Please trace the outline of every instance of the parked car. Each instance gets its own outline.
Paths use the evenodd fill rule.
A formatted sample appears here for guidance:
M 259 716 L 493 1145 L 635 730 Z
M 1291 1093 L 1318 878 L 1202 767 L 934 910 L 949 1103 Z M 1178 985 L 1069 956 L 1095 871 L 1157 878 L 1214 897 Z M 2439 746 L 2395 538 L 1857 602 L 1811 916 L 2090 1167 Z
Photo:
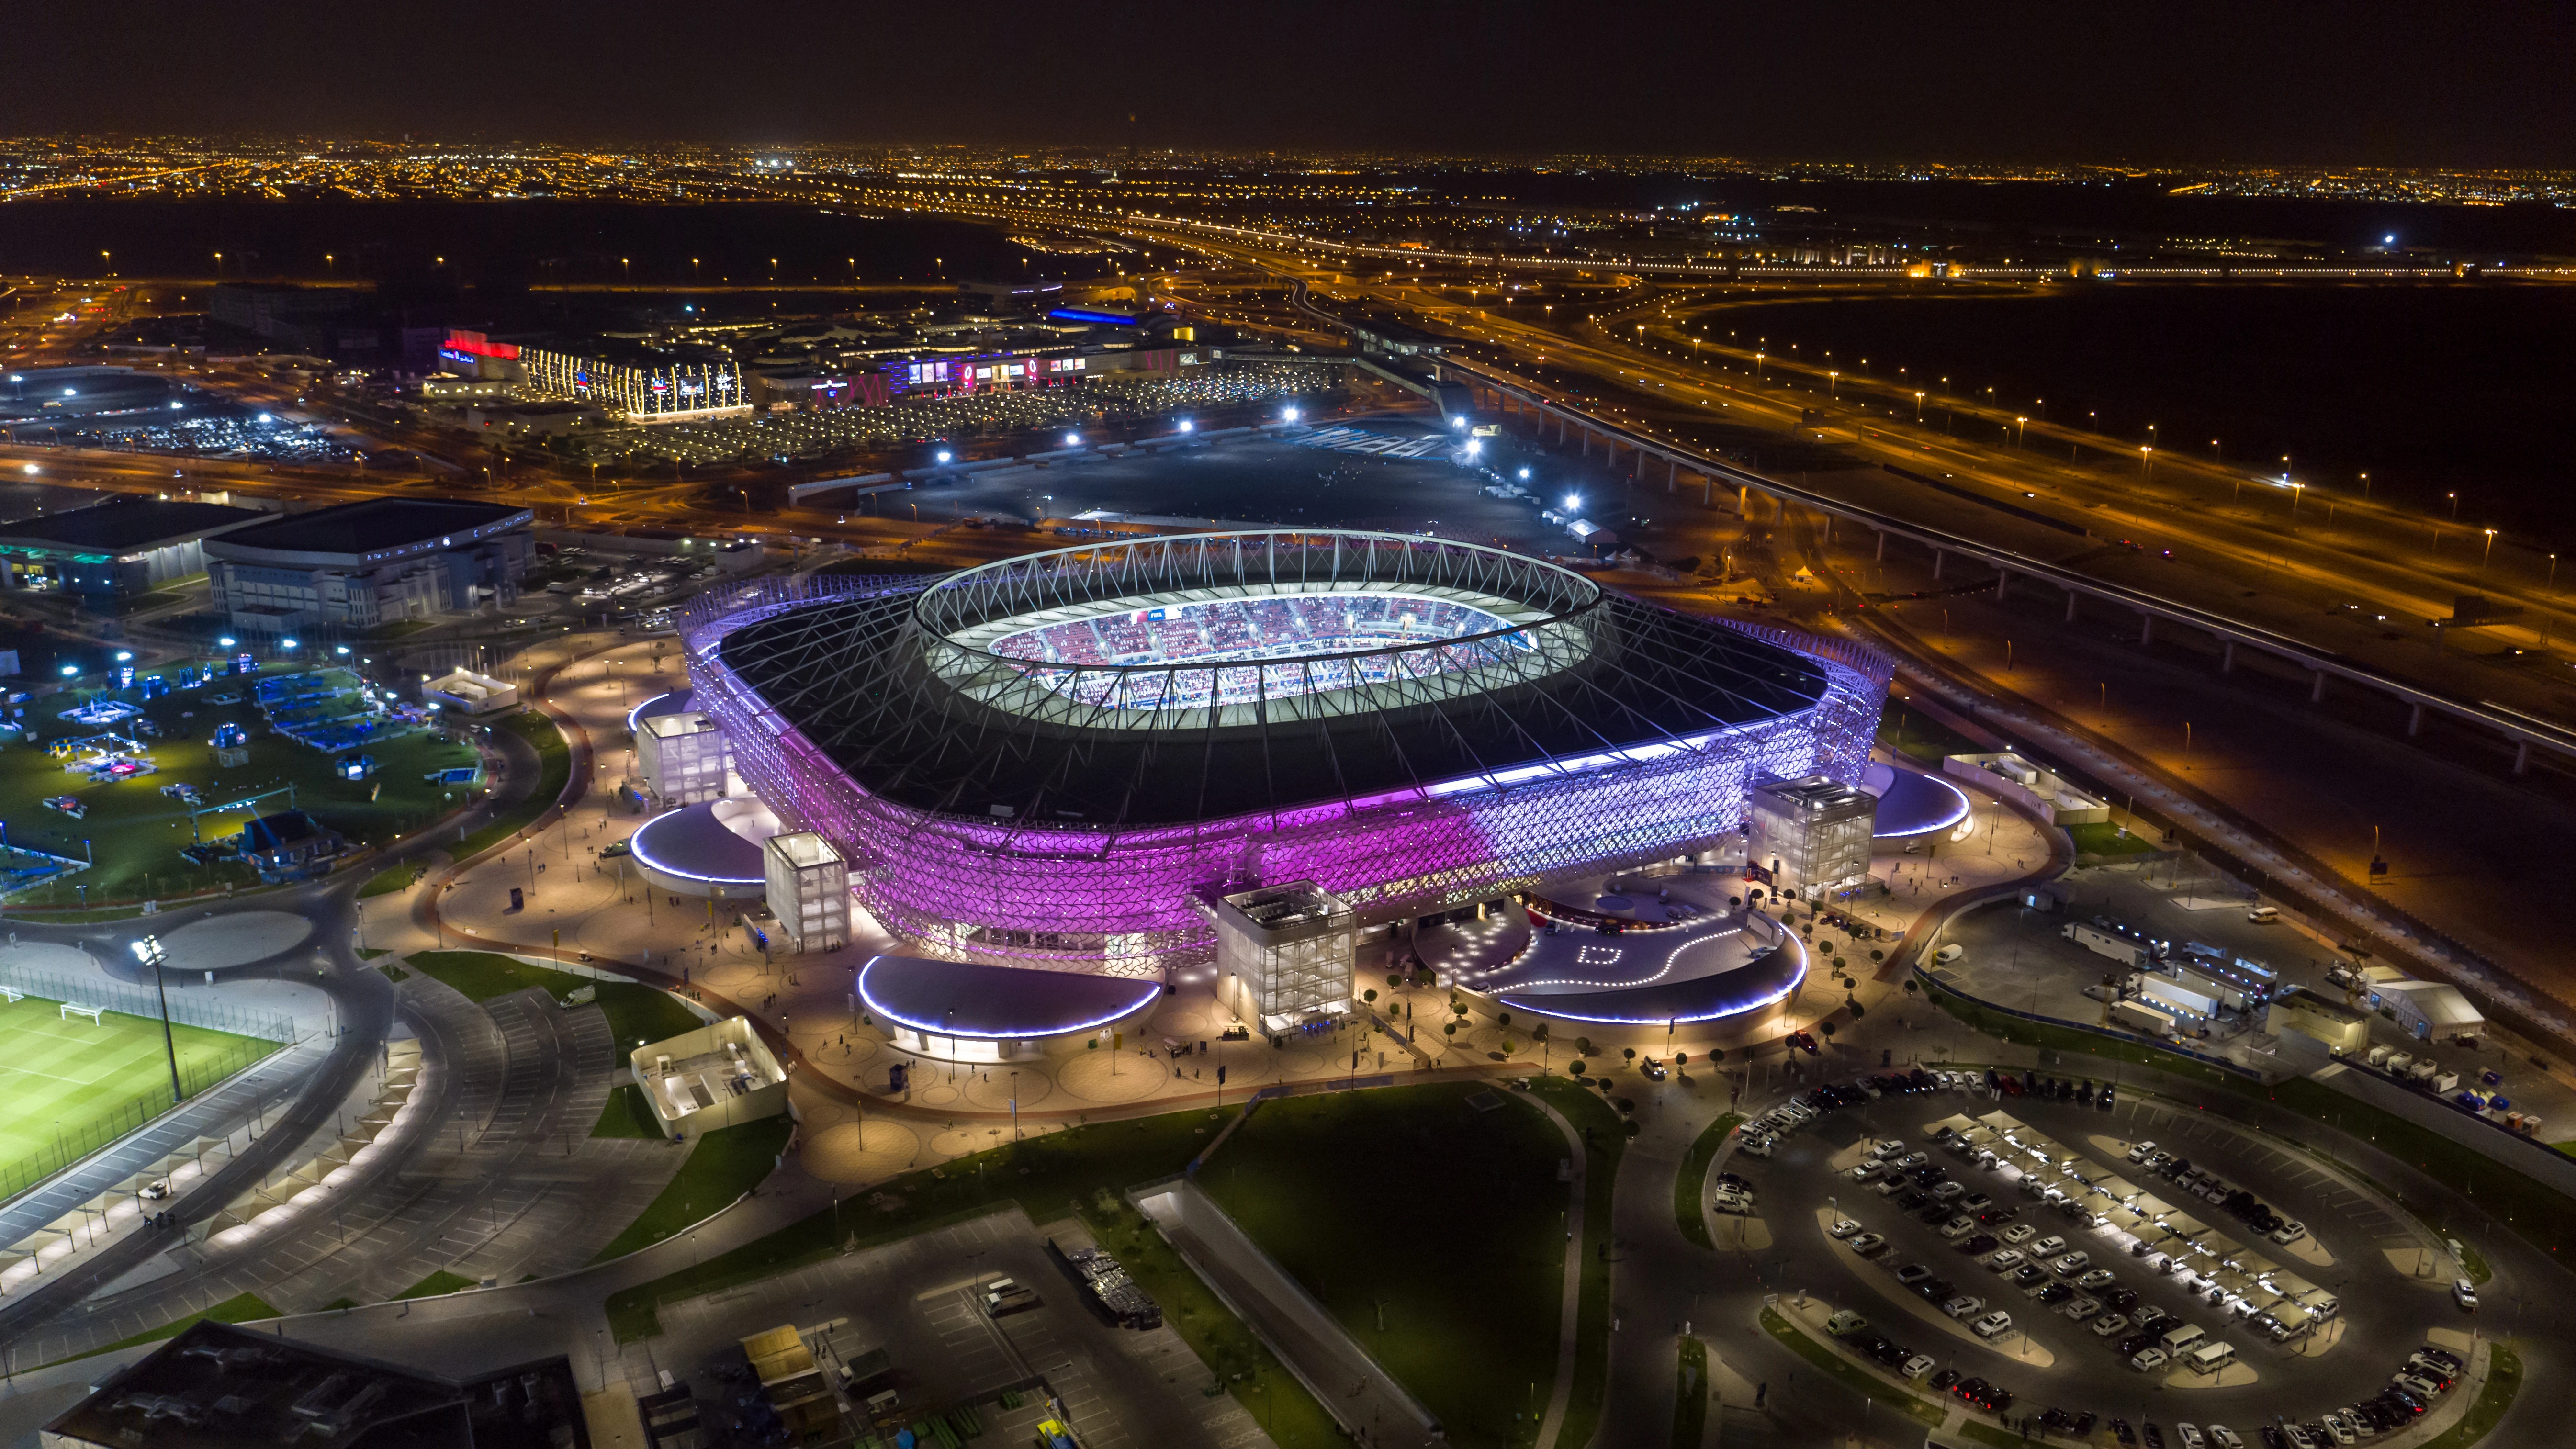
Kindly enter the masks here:
M 1991 1270 L 1999 1273 L 2013 1270 L 2022 1266 L 2025 1260 L 2023 1253 L 2016 1249 L 2006 1248 L 1994 1252 L 1986 1261 L 1986 1265 Z
M 2466 1278 L 2459 1278 L 2454 1281 L 2452 1292 L 2455 1302 L 2463 1311 L 2474 1311 L 2480 1306 L 2474 1283 Z
M 2104 1314 L 2093 1321 L 2091 1331 L 2098 1337 L 2108 1338 L 2122 1333 L 2130 1327 L 2132 1321 L 2123 1313 L 2113 1312 Z
M 1835 1221 L 1828 1229 L 1829 1235 L 1836 1239 L 1845 1239 L 1856 1235 L 1862 1231 L 1862 1224 L 1848 1218 Z
M 2163 1367 L 2169 1360 L 2168 1354 L 2161 1348 L 2151 1344 L 2132 1355 L 2128 1361 L 2130 1369 L 2141 1372 L 2153 1372 Z M 2187 1445 L 2197 1442 L 2196 1437 L 2186 1433 L 2183 1442 Z M 2188 1431 L 2190 1426 L 2184 1424 L 2181 1429 Z
M 2030 1224 L 2017 1224 L 2003 1231 L 2001 1236 L 2006 1243 L 2019 1244 L 2025 1242 L 2036 1234 L 2037 1228 Z
M 1992 1339 L 2012 1329 L 2012 1319 L 2008 1312 L 1999 1310 L 1981 1317 L 1971 1324 L 1972 1331 L 1982 1338 Z
M 1968 1318 L 1983 1311 L 1985 1301 L 1972 1295 L 1961 1294 L 1947 1299 L 1941 1306 L 1946 1315 L 1954 1319 Z
M 2104 1288 L 2115 1282 L 2115 1276 L 2108 1268 L 2096 1268 L 2082 1274 L 2076 1281 L 2078 1287 L 2090 1290 Z
M 1920 1263 L 1910 1263 L 1900 1268 L 1896 1274 L 1897 1281 L 1902 1285 L 1909 1287 L 1932 1276 L 1932 1270 Z
M 1933 1368 L 1935 1360 L 1927 1355 L 1916 1354 L 1906 1359 L 1899 1369 L 1900 1376 L 1909 1380 L 1921 1378 Z
M 1864 1232 L 1848 1240 L 1847 1244 L 1855 1253 L 1865 1257 L 1874 1255 L 1885 1248 L 1886 1241 L 1883 1235 L 1872 1232 Z
M 2125 1156 L 2130 1163 L 2144 1163 L 2157 1149 L 2157 1145 L 2152 1139 L 2134 1144 Z

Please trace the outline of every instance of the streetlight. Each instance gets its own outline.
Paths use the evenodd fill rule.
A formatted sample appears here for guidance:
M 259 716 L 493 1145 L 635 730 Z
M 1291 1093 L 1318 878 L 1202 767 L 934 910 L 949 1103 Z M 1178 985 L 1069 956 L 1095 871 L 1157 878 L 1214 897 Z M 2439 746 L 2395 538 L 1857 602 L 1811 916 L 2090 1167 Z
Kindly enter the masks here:
M 168 1010 L 165 981 L 162 969 L 165 958 L 163 949 L 156 936 L 148 934 L 132 943 L 131 949 L 140 962 L 153 972 L 165 1034 L 165 1048 L 169 1062 L 174 1106 L 184 1097 L 175 1051 L 175 1041 Z
M 2482 530 L 2486 537 L 2485 549 L 2482 555 L 2481 568 L 2486 567 L 2491 558 L 2493 544 L 2498 530 L 2491 527 Z
M 1925 392 L 1917 390 L 1913 395 L 1916 403 L 1918 424 L 1921 420 L 1923 402 L 1926 396 Z

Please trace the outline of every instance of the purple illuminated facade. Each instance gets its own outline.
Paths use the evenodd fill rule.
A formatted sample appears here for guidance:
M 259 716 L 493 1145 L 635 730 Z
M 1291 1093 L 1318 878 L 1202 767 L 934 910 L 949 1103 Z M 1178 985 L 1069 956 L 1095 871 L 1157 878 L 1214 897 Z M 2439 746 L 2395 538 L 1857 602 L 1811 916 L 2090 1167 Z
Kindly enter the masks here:
M 813 579 L 742 586 L 704 598 L 683 626 L 695 707 L 726 731 L 738 774 L 791 828 L 819 831 L 848 854 L 856 897 L 884 926 L 934 955 L 1147 976 L 1210 957 L 1214 928 L 1197 904 L 1212 889 L 1311 879 L 1375 921 L 1426 913 L 1571 876 L 1671 859 L 1737 833 L 1749 784 L 1762 776 L 1860 778 L 1889 680 L 1889 662 L 1857 646 L 1618 603 L 1620 615 L 1588 580 L 1517 556 L 1418 539 L 1336 534 L 1332 579 L 1298 587 L 1331 596 L 1392 584 L 1527 603 L 1509 632 L 1414 645 L 1426 664 L 1341 663 L 1325 683 L 1397 675 L 1414 693 L 1401 700 L 1308 684 L 1269 703 L 1282 749 L 1305 737 L 1286 725 L 1292 704 L 1304 726 L 1337 709 L 1339 725 L 1375 709 L 1412 721 L 1471 706 L 1473 689 L 1548 688 L 1545 669 L 1602 671 L 1675 634 L 1795 681 L 1794 709 L 1744 706 L 1701 727 L 1642 727 L 1606 704 L 1581 750 L 1557 742 L 1516 757 L 1485 751 L 1485 767 L 1390 782 L 1368 777 L 1347 794 L 1187 819 L 1063 819 L 1075 811 L 1002 811 L 951 790 L 952 808 L 887 797 L 812 736 L 815 710 L 774 706 L 726 648 L 747 631 L 791 629 L 806 610 L 903 607 L 939 626 L 900 647 L 928 650 L 933 665 L 958 637 L 958 603 L 916 580 Z M 1000 586 L 969 572 L 962 587 L 1026 591 L 1044 569 L 1049 598 L 987 609 L 993 638 L 1024 637 L 1027 617 L 1053 629 L 1066 608 L 1118 609 L 1175 582 L 1154 572 L 1190 568 L 1249 598 L 1282 587 L 1278 535 L 1249 546 L 1232 534 L 1233 563 L 1211 565 L 1223 541 L 1178 562 L 1180 540 L 1154 540 L 1155 557 L 1101 560 L 1119 549 L 1070 550 L 988 567 L 1020 571 Z M 1033 689 L 1091 712 L 1093 734 L 1170 726 L 1176 749 L 1196 736 L 1149 712 L 1229 697 L 1224 679 L 1197 691 L 1174 683 L 1171 665 L 1152 689 L 1067 678 L 1067 668 L 994 655 Z M 1299 568 L 1322 569 L 1316 535 L 1298 535 Z M 1145 714 L 1116 717 L 1116 701 L 1134 697 Z M 1065 734 L 1052 718 L 1031 739 Z

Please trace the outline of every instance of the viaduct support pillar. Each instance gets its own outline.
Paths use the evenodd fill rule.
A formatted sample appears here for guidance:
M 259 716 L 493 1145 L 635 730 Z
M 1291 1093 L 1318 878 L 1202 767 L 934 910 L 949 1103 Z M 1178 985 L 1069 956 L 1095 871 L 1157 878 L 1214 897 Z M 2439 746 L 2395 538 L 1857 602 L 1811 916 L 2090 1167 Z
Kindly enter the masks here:
M 2513 771 L 2514 775 L 2521 775 L 2527 772 L 2531 748 L 2530 742 L 2526 740 L 2517 743 Z
M 2407 730 L 2407 736 L 2412 737 L 2419 735 L 2424 716 L 2424 706 L 2420 703 L 2411 704 Z
M 2325 672 L 2321 670 L 2314 672 L 2312 681 L 2311 698 L 2311 704 L 2317 704 L 2322 702 L 2327 676 Z
M 2068 623 L 2075 622 L 2079 597 L 2075 591 L 2068 590 L 2066 596 L 2064 621 Z
M 2007 597 L 2009 574 L 2004 571 L 1999 571 L 1997 580 L 1995 597 L 1999 602 Z
M 1875 556 L 1876 561 L 1884 562 L 1888 534 L 1881 530 L 1878 534 Z
M 2225 641 L 2222 645 L 2221 668 L 2222 675 L 2232 671 L 2236 647 L 2234 641 Z
M 2141 614 L 2142 627 L 2139 641 L 2142 647 L 2152 644 L 2154 616 L 2150 614 Z
M 1557 415 L 1558 433 L 1558 441 L 1560 445 L 1566 440 L 1567 430 L 1567 419 L 1561 412 Z
M 1946 559 L 1946 551 L 1936 548 L 1934 560 L 1933 577 L 1936 582 L 1942 578 Z
M 1672 494 L 1677 490 L 1678 472 L 1678 460 L 1673 458 L 1668 458 L 1667 494 Z

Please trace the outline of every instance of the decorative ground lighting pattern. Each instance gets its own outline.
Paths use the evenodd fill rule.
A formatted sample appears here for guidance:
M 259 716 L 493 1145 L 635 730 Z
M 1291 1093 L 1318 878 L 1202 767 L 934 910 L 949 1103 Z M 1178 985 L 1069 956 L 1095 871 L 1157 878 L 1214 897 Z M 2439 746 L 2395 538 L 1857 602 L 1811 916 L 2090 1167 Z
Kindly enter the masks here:
M 1267 882 L 1309 879 L 1376 916 L 1437 910 L 1576 872 L 1622 868 L 1699 849 L 1739 828 L 1747 784 L 1762 775 L 1860 777 L 1892 667 L 1862 647 L 1677 613 L 1604 591 L 1576 572 L 1493 548 L 1385 534 L 1250 532 L 1136 540 L 1036 554 L 924 582 L 917 578 L 761 581 L 699 600 L 683 620 L 694 698 L 733 740 L 736 771 L 791 827 L 819 831 L 849 854 L 857 897 L 884 925 L 933 954 L 1145 976 L 1210 958 L 1213 928 L 1194 901 Z M 1152 614 L 1188 627 L 1125 658 L 1066 658 L 1056 628 Z M 1396 611 L 1336 626 L 1375 599 Z M 1030 656 L 1038 634 L 1059 646 L 1056 658 Z M 1241 649 L 1273 651 L 1247 667 Z

